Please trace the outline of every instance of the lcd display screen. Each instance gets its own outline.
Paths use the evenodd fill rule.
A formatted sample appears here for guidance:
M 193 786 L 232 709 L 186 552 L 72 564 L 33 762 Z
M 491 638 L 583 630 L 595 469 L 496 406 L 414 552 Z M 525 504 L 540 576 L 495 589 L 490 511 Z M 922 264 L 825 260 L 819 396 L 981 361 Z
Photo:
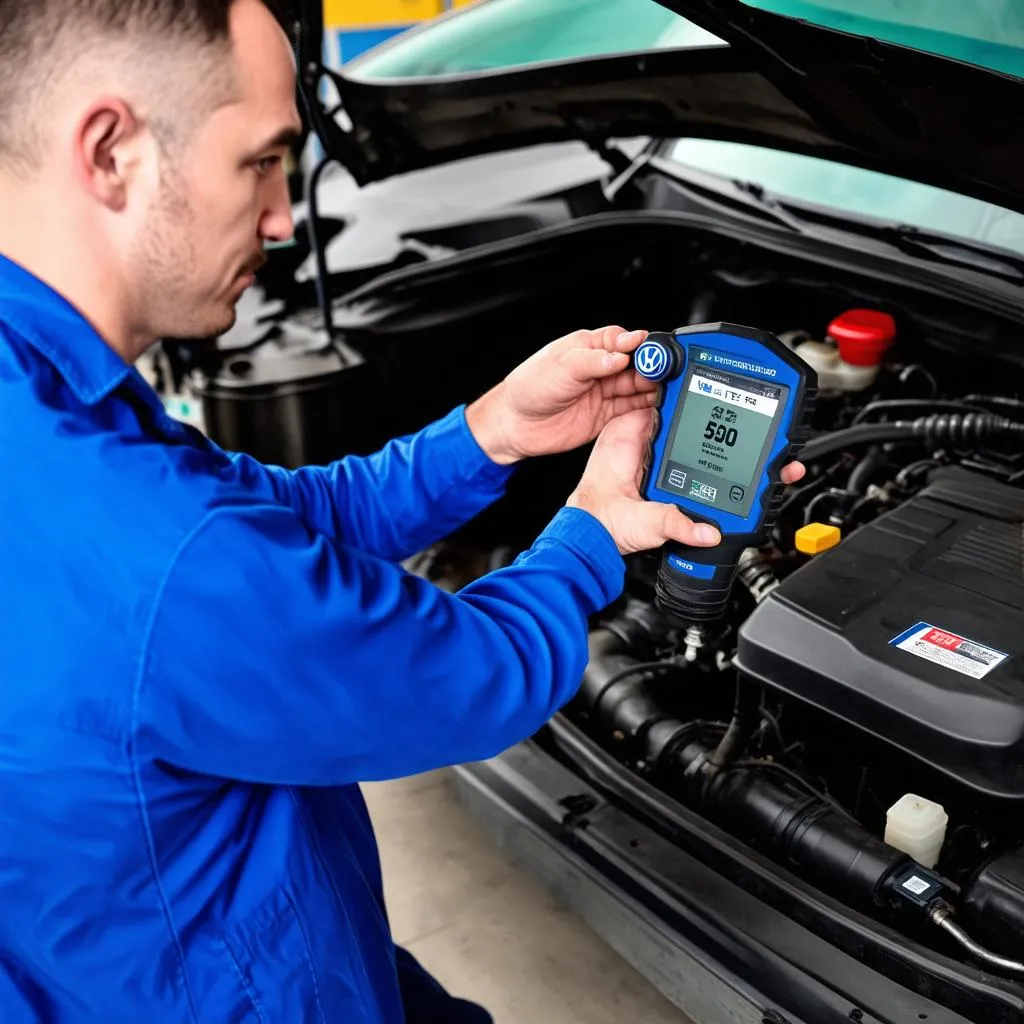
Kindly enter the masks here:
M 750 511 L 764 463 L 773 442 L 788 393 L 787 387 L 711 368 L 694 361 L 683 385 L 684 399 L 671 425 L 659 481 L 660 488 L 714 508 L 745 517 Z

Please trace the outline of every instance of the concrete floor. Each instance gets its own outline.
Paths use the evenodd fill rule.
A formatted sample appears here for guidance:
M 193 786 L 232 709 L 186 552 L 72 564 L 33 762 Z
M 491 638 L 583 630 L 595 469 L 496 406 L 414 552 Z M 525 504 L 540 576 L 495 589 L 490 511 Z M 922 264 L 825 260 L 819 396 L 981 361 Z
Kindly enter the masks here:
M 462 807 L 455 802 L 448 771 L 438 771 L 402 781 L 363 785 L 381 848 L 387 902 L 396 941 L 409 949 L 453 994 L 479 1002 L 490 1010 L 497 1024 L 523 1024 L 540 1021 L 556 1024 L 622 1024 L 625 1020 L 653 1024 L 686 1024 L 686 1019 L 640 975 L 522 871 L 512 866 Z

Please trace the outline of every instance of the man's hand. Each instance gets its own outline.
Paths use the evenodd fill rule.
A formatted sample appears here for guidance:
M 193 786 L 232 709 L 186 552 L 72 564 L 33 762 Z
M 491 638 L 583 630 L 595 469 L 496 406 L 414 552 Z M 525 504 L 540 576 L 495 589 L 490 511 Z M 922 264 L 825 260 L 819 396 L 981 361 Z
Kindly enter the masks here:
M 627 332 L 617 325 L 593 331 L 580 330 L 550 343 L 515 369 L 506 379 L 467 408 L 467 421 L 477 441 L 493 461 L 506 465 L 527 457 L 573 450 L 593 440 L 610 420 L 630 411 L 649 409 L 654 402 L 658 386 L 635 373 L 630 366 L 630 355 L 648 335 L 646 331 Z
M 710 547 L 721 541 L 718 531 L 708 524 L 695 524 L 673 504 L 645 501 L 638 492 L 652 425 L 651 410 L 638 410 L 613 419 L 603 430 L 597 440 L 580 483 L 567 502 L 570 507 L 578 507 L 590 513 L 606 527 L 623 555 L 660 548 L 666 541 L 676 541 L 689 546 Z M 781 472 L 783 483 L 794 483 L 803 476 L 804 466 L 793 462 Z

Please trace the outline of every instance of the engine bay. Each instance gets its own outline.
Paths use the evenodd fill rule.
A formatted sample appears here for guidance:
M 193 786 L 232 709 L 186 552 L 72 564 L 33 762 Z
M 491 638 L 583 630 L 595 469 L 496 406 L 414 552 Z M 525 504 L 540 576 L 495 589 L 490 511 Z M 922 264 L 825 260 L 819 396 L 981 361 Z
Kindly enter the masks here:
M 745 551 L 729 612 L 715 627 L 679 628 L 657 608 L 654 558 L 632 557 L 626 596 L 590 633 L 591 659 L 579 694 L 550 729 L 550 749 L 573 764 L 579 735 L 590 737 L 629 771 L 844 906 L 888 925 L 912 942 L 1005 979 L 1023 976 L 1024 847 L 1018 809 L 1024 790 L 1024 679 L 1019 638 L 1024 609 L 1024 468 L 1020 448 L 1024 407 L 1018 391 L 990 385 L 986 392 L 941 381 L 940 365 L 964 365 L 941 352 L 912 363 L 893 360 L 898 344 L 880 358 L 877 377 L 844 388 L 841 376 L 827 376 L 807 453 L 808 478 L 788 492 L 770 545 Z M 842 347 L 796 331 L 782 335 L 795 347 L 811 344 L 815 358 Z
M 970 470 L 935 468 L 923 489 L 819 555 L 748 551 L 734 599 L 732 622 L 713 633 L 691 628 L 680 634 L 661 616 L 639 568 L 628 598 L 591 632 L 591 659 L 580 693 L 565 715 L 613 751 L 619 761 L 751 845 L 852 906 L 898 920 L 935 896 L 930 886 L 943 886 L 944 901 L 957 902 L 974 938 L 1012 958 L 1022 920 L 1022 851 L 1016 807 L 1021 795 L 1022 675 L 1013 655 L 1024 595 L 1019 566 L 1024 507 L 1020 491 Z M 997 639 L 1001 650 L 965 637 Z
M 480 224 L 469 225 L 463 252 L 457 226 L 446 231 L 444 256 L 390 267 L 349 289 L 332 307 L 347 356 L 312 370 L 310 295 L 286 301 L 285 312 L 241 326 L 243 333 L 191 368 L 214 440 L 274 462 L 315 461 L 373 449 L 478 395 L 544 342 L 582 326 L 613 322 L 655 330 L 720 320 L 760 327 L 817 363 L 821 385 L 806 453 L 807 477 L 787 492 L 769 544 L 746 551 L 725 617 L 707 628 L 678 628 L 661 614 L 654 599 L 658 553 L 630 556 L 623 598 L 591 622 L 589 664 L 578 694 L 535 740 L 560 760 L 593 777 L 578 755 L 582 746 L 767 860 L 762 873 L 732 865 L 733 876 L 768 900 L 772 871 L 791 874 L 884 931 L 839 936 L 833 917 L 804 909 L 802 919 L 821 934 L 870 960 L 871 943 L 892 929 L 921 955 L 1016 993 L 1024 972 L 1024 758 L 1024 388 L 1022 326 L 1005 300 L 863 258 L 856 265 L 808 254 L 672 206 L 660 181 L 657 212 L 589 213 L 586 193 L 572 196 L 574 217 L 479 244 Z M 584 451 L 532 461 L 515 473 L 506 497 L 456 534 L 412 560 L 409 568 L 450 589 L 512 561 L 564 501 L 587 459 Z M 888 333 L 870 361 L 845 364 L 841 318 L 867 310 Z M 937 985 L 890 954 L 877 953 L 878 968 L 913 985 Z M 281 448 L 281 438 L 299 422 L 318 447 Z M 385 411 L 374 397 L 386 388 L 393 398 Z M 657 824 L 656 808 L 631 807 Z M 275 373 L 260 376 L 263 357 Z
M 770 545 L 745 552 L 728 615 L 713 628 L 675 629 L 656 606 L 652 558 L 633 557 L 625 599 L 591 632 L 591 658 L 581 691 L 563 715 L 631 771 L 819 889 L 930 947 L 1003 976 L 1020 976 L 1024 914 L 1024 848 L 1017 810 L 1023 792 L 1024 682 L 1019 639 L 1024 613 L 1024 466 L 1020 449 L 1024 403 L 1005 383 L 1020 377 L 1008 369 L 1002 387 L 957 386 L 939 367 L 966 367 L 973 361 L 936 350 L 903 362 L 898 341 L 879 358 L 877 376 L 845 386 L 841 376 L 826 374 L 812 439 L 804 451 L 809 477 L 788 492 Z M 810 344 L 814 358 L 843 349 L 825 328 L 826 346 L 802 329 L 781 334 L 796 350 Z

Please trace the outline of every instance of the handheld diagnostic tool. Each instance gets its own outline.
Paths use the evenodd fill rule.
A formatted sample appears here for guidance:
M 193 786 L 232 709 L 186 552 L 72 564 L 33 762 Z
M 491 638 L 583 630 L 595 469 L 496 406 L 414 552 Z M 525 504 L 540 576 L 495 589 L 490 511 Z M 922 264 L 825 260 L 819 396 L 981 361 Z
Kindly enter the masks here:
M 646 500 L 674 503 L 691 519 L 713 523 L 723 536 L 715 548 L 698 549 L 670 543 L 664 547 L 657 583 L 658 604 L 679 621 L 697 624 L 714 620 L 724 612 L 742 551 L 763 544 L 778 514 L 784 488 L 778 477 L 782 467 L 799 456 L 817 389 L 816 372 L 772 335 L 749 327 L 720 323 L 680 328 L 672 333 L 651 333 L 634 353 L 633 366 L 640 375 L 661 384 L 656 421 L 641 491 Z

